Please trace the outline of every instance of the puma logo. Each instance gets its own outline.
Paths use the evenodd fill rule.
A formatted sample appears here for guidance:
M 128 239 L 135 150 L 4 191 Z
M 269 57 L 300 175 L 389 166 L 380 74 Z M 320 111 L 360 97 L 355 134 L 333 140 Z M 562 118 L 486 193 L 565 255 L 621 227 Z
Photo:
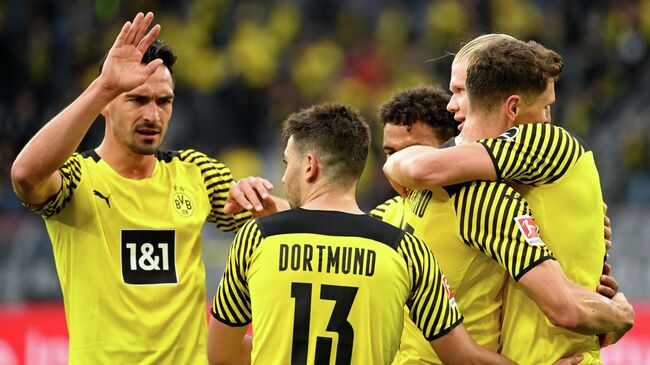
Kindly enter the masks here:
M 111 206 L 110 205 L 109 199 L 111 194 L 107 195 L 109 196 L 104 196 L 103 194 L 96 190 L 93 190 L 94 195 L 104 200 L 110 209 Z

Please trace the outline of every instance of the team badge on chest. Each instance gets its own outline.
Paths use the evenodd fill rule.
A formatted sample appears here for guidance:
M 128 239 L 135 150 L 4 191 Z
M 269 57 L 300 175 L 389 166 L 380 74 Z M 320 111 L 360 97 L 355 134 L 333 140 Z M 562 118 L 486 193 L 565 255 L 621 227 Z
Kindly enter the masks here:
M 190 197 L 183 186 L 174 185 L 173 189 L 174 191 L 172 197 L 172 204 L 174 208 L 177 213 L 183 216 L 188 217 L 192 215 L 194 211 L 194 204 Z

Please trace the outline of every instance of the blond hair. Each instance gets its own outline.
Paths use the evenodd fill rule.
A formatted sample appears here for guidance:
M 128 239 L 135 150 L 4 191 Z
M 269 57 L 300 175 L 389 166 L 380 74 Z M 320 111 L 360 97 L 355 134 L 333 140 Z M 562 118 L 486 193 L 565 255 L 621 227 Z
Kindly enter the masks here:
M 517 39 L 507 34 L 495 33 L 485 34 L 477 37 L 465 44 L 456 54 L 454 58 L 453 63 L 459 62 L 465 59 L 472 54 L 478 50 L 486 46 L 491 44 L 496 41 L 503 40 L 515 40 Z

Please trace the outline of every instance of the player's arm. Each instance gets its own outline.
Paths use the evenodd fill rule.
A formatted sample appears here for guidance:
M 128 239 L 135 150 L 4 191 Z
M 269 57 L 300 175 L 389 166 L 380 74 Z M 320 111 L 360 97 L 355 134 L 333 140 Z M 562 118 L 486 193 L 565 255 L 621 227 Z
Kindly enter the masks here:
M 208 327 L 208 338 L 207 342 L 208 350 L 208 360 L 211 365 L 223 365 L 230 364 L 235 365 L 251 363 L 251 337 L 245 335 L 247 330 L 248 326 L 233 327 L 220 322 L 214 318 L 211 318 Z
M 622 293 L 617 293 L 611 300 L 595 292 L 590 291 L 570 281 L 563 272 L 559 264 L 555 261 L 546 261 L 535 267 L 521 277 L 519 281 L 527 295 L 531 297 L 550 320 L 556 325 L 584 334 L 596 334 L 612 332 L 620 334 L 619 338 L 633 326 L 635 314 L 633 309 Z
M 237 233 L 231 246 L 225 270 L 214 297 L 211 311 L 208 334 L 208 357 L 211 364 L 235 364 L 250 363 L 251 343 L 251 338 L 245 335 L 248 326 L 252 320 L 252 311 L 247 280 L 249 258 L 261 242 L 261 234 L 254 219 L 246 223 Z
M 211 209 L 206 221 L 215 224 L 218 229 L 227 232 L 235 232 L 252 218 L 252 213 L 246 210 L 235 212 L 228 212 L 226 209 L 230 189 L 235 183 L 230 170 L 226 165 L 200 152 L 191 149 L 180 151 L 179 157 L 183 161 L 187 161 L 194 164 L 201 173 L 207 194 L 210 201 Z
M 444 364 L 515 364 L 515 363 L 496 353 L 479 346 L 471 337 L 462 324 L 445 335 L 430 342 L 434 350 Z
M 454 329 L 446 335 L 436 340 L 430 342 L 436 353 L 440 358 L 444 364 L 515 364 L 506 358 L 479 346 L 470 336 L 467 330 L 461 325 Z M 554 365 L 576 365 L 583 359 L 583 355 L 577 355 L 558 360 Z M 456 349 L 464 349 L 461 351 Z M 462 352 L 462 354 L 457 353 Z
M 511 276 L 522 284 L 526 293 L 534 300 L 550 321 L 557 325 L 580 333 L 595 334 L 613 331 L 620 332 L 629 330 L 634 320 L 634 312 L 622 295 L 610 300 L 599 294 L 587 290 L 571 282 L 566 276 L 545 245 L 526 201 L 521 195 L 503 183 L 474 182 L 465 186 L 457 194 L 458 198 L 456 202 L 459 217 L 472 217 L 474 223 L 470 225 L 458 225 L 464 242 L 490 257 L 505 268 Z M 479 209 L 479 207 L 492 207 L 489 209 Z M 475 227 L 482 227 L 478 231 Z
M 427 146 L 411 146 L 403 149 L 389 156 L 383 168 L 385 174 L 389 180 L 409 189 L 426 189 L 436 186 L 441 186 L 476 180 L 496 180 L 497 176 L 495 166 L 485 148 L 477 143 L 469 143 L 453 147 L 440 149 Z
M 455 301 L 447 292 L 451 292 L 433 255 L 424 242 L 409 234 L 405 234 L 404 238 L 400 244 L 399 250 L 406 262 L 409 270 L 409 277 L 413 278 L 412 287 L 412 294 L 407 303 L 410 317 L 423 333 L 444 364 L 514 364 L 513 362 L 498 354 L 481 347 L 472 339 L 462 323 L 463 318 L 457 308 Z
M 153 12 L 146 15 L 139 13 L 132 22 L 127 22 L 122 28 L 109 53 L 100 76 L 72 103 L 51 120 L 30 140 L 17 157 L 12 166 L 11 173 L 12 184 L 17 195 L 24 202 L 34 206 L 42 205 L 61 188 L 61 177 L 57 169 L 62 166 L 80 144 L 84 136 L 96 118 L 107 104 L 120 94 L 141 84 L 150 76 L 163 61 L 155 60 L 147 65 L 140 65 L 143 54 L 159 33 L 161 27 L 157 25 L 144 35 L 153 18 Z
M 460 325 L 447 334 L 440 338 L 430 342 L 436 353 L 440 358 L 444 364 L 515 364 L 506 358 L 491 351 L 481 347 L 473 340 L 464 326 Z M 554 363 L 554 365 L 577 365 L 583 358 L 582 354 L 561 359 Z M 462 348 L 462 351 L 457 350 Z M 457 353 L 462 352 L 462 354 Z
M 520 125 L 512 128 L 497 138 L 492 138 L 443 149 L 420 146 L 408 147 L 390 156 L 384 166 L 384 171 L 387 176 L 407 188 L 425 189 L 435 186 L 443 186 L 476 180 L 497 180 L 512 181 L 525 184 L 541 184 L 557 180 L 566 171 L 566 167 L 575 162 L 585 150 L 584 146 L 564 129 L 548 124 L 535 123 Z
M 252 212 L 253 217 L 259 217 L 290 209 L 289 203 L 284 199 L 271 195 L 270 192 L 273 188 L 273 184 L 266 179 L 259 177 L 249 177 L 244 179 L 238 180 L 235 184 L 231 185 L 224 209 L 224 214 L 231 214 L 238 213 L 244 210 Z

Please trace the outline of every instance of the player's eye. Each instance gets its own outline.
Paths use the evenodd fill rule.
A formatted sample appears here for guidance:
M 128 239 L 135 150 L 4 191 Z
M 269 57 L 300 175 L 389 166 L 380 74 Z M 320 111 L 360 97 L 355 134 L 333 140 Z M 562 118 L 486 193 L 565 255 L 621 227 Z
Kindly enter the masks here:
M 139 104 L 145 104 L 148 102 L 148 98 L 141 96 L 134 96 L 127 100 Z

